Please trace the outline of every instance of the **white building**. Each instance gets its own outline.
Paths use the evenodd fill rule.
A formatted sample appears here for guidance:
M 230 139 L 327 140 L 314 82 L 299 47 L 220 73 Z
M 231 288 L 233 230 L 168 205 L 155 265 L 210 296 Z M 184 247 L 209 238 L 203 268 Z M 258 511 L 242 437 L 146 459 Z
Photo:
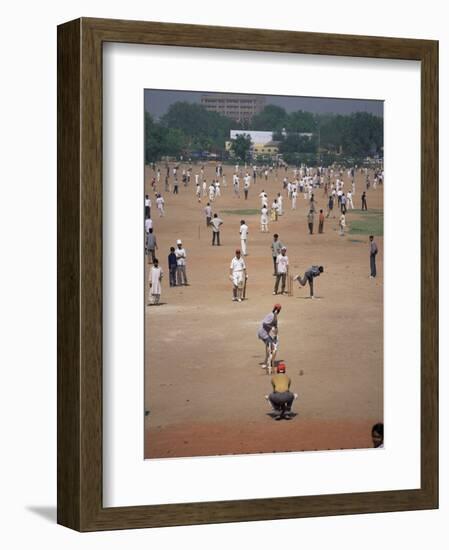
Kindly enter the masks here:
M 249 135 L 253 144 L 257 144 L 264 145 L 269 142 L 273 141 L 273 132 L 267 131 L 262 131 L 240 130 L 230 130 L 230 138 L 231 140 L 235 139 L 238 135 Z

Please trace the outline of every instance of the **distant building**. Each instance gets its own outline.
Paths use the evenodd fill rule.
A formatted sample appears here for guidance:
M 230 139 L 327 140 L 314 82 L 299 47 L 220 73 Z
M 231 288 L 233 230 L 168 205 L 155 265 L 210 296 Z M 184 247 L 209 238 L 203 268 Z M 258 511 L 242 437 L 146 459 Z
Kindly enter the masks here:
M 235 139 L 239 135 L 246 135 L 250 137 L 252 143 L 263 144 L 267 143 L 273 140 L 273 132 L 269 131 L 263 131 L 241 130 L 230 130 L 230 140 Z
M 279 152 L 279 142 L 275 141 L 271 141 L 264 144 L 260 143 L 254 143 L 251 150 L 253 158 L 262 157 L 268 157 L 272 159 L 276 158 Z
M 204 94 L 201 98 L 201 104 L 206 110 L 220 113 L 238 122 L 250 122 L 253 116 L 261 112 L 265 106 L 265 100 L 264 96 L 252 95 L 226 94 L 213 93 L 215 94 Z
M 237 130 L 230 130 L 230 140 L 225 142 L 225 150 L 233 156 L 231 145 L 233 140 L 239 135 L 245 135 L 251 137 L 251 147 L 250 151 L 252 159 L 264 159 L 269 158 L 273 160 L 277 158 L 279 153 L 279 146 L 280 142 L 276 141 L 273 141 L 273 132 L 265 131 Z

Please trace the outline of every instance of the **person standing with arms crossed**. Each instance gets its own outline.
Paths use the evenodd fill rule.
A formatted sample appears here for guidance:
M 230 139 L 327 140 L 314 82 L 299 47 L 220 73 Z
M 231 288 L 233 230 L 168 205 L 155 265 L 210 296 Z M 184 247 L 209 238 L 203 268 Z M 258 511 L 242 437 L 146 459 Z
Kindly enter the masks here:
M 181 286 L 183 285 L 188 286 L 188 283 L 186 273 L 186 252 L 182 244 L 182 242 L 179 238 L 177 241 L 177 247 L 175 253 L 177 260 L 177 269 L 176 273 L 177 277 L 177 286 Z
M 378 249 L 377 245 L 374 240 L 374 236 L 370 234 L 369 238 L 370 252 L 370 278 L 375 278 L 377 274 L 376 265 L 376 256 L 378 252 Z
M 240 231 L 241 249 L 243 256 L 247 256 L 247 238 L 249 230 L 248 226 L 246 225 L 245 220 L 241 220 Z

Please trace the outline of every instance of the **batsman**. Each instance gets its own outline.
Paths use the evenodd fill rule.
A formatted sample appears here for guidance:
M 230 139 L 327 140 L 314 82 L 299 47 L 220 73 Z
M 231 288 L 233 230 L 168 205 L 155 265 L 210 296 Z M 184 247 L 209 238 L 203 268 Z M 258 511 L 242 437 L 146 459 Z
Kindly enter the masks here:
M 241 252 L 239 248 L 235 252 L 235 256 L 232 260 L 230 266 L 230 280 L 232 281 L 233 289 L 233 296 L 231 300 L 241 302 L 245 298 L 246 288 L 246 281 L 248 277 L 246 271 L 246 265 L 244 260 L 241 256 Z
M 281 304 L 277 303 L 274 305 L 271 313 L 267 314 L 261 322 L 257 335 L 260 340 L 264 343 L 265 351 L 265 359 L 261 366 L 263 369 L 267 369 L 267 373 L 271 373 L 273 367 L 274 367 L 277 348 L 278 326 L 278 316 L 282 308 Z

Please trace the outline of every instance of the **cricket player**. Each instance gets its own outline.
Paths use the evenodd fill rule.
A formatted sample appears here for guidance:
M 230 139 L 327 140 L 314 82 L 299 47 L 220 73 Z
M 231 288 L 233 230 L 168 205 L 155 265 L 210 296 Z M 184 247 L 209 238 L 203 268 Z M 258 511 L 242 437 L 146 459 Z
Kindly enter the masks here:
M 245 220 L 241 220 L 240 231 L 241 250 L 243 255 L 243 256 L 247 256 L 247 238 L 249 229 L 246 223 L 245 224 Z
M 281 252 L 277 257 L 276 262 L 276 278 L 273 296 L 278 294 L 279 283 L 282 281 L 281 292 L 283 294 L 285 293 L 286 279 L 288 272 L 289 260 L 286 254 L 287 248 L 282 245 Z
M 264 205 L 261 210 L 261 214 L 260 221 L 261 232 L 268 232 L 268 222 L 269 224 L 268 215 L 268 210 L 265 205 Z
M 264 363 L 260 366 L 264 369 L 267 369 L 270 355 L 274 350 L 274 344 L 278 334 L 278 316 L 282 308 L 281 304 L 278 303 L 274 304 L 272 312 L 266 315 L 262 321 L 257 334 L 259 339 L 264 343 L 265 349 L 265 358 Z
M 308 281 L 310 290 L 310 297 L 314 300 L 313 282 L 314 278 L 318 276 L 325 271 L 324 270 L 323 266 L 319 266 L 313 265 L 305 272 L 303 278 L 299 274 L 294 277 L 293 280 L 297 280 L 301 286 L 305 286 Z
M 240 183 L 239 176 L 236 174 L 234 174 L 233 177 L 233 184 L 234 196 L 237 196 L 239 199 L 240 197 Z
M 230 279 L 233 285 L 233 294 L 232 301 L 242 302 L 242 297 L 244 285 L 247 278 L 246 269 L 246 265 L 244 260 L 241 256 L 241 252 L 239 248 L 235 252 L 235 256 L 232 260 L 230 266 Z
M 376 265 L 376 256 L 378 253 L 378 249 L 377 245 L 374 240 L 374 236 L 370 234 L 369 238 L 370 260 L 370 278 L 375 278 L 377 274 Z
M 290 391 L 291 379 L 287 376 L 285 363 L 281 362 L 276 366 L 276 374 L 273 375 L 271 379 L 271 383 L 273 390 L 270 394 L 265 397 L 269 402 L 274 410 L 280 413 L 276 420 L 286 419 L 290 419 L 289 413 L 290 413 L 293 401 L 299 396 Z
M 164 204 L 165 202 L 163 197 L 159 194 L 158 193 L 156 200 L 156 202 L 157 208 L 159 212 L 159 216 L 162 217 L 164 216 Z
M 161 282 L 163 274 L 162 268 L 158 264 L 158 259 L 153 259 L 153 265 L 150 270 L 149 277 L 150 296 L 149 305 L 158 305 L 160 301 L 161 289 Z
M 297 192 L 294 188 L 291 194 L 291 205 L 293 210 L 297 209 L 296 208 L 297 196 Z
M 186 251 L 183 247 L 182 242 L 179 238 L 176 243 L 178 247 L 175 249 L 175 253 L 177 261 L 177 270 L 176 274 L 177 280 L 177 286 L 181 286 L 183 285 L 188 286 L 186 271 Z

